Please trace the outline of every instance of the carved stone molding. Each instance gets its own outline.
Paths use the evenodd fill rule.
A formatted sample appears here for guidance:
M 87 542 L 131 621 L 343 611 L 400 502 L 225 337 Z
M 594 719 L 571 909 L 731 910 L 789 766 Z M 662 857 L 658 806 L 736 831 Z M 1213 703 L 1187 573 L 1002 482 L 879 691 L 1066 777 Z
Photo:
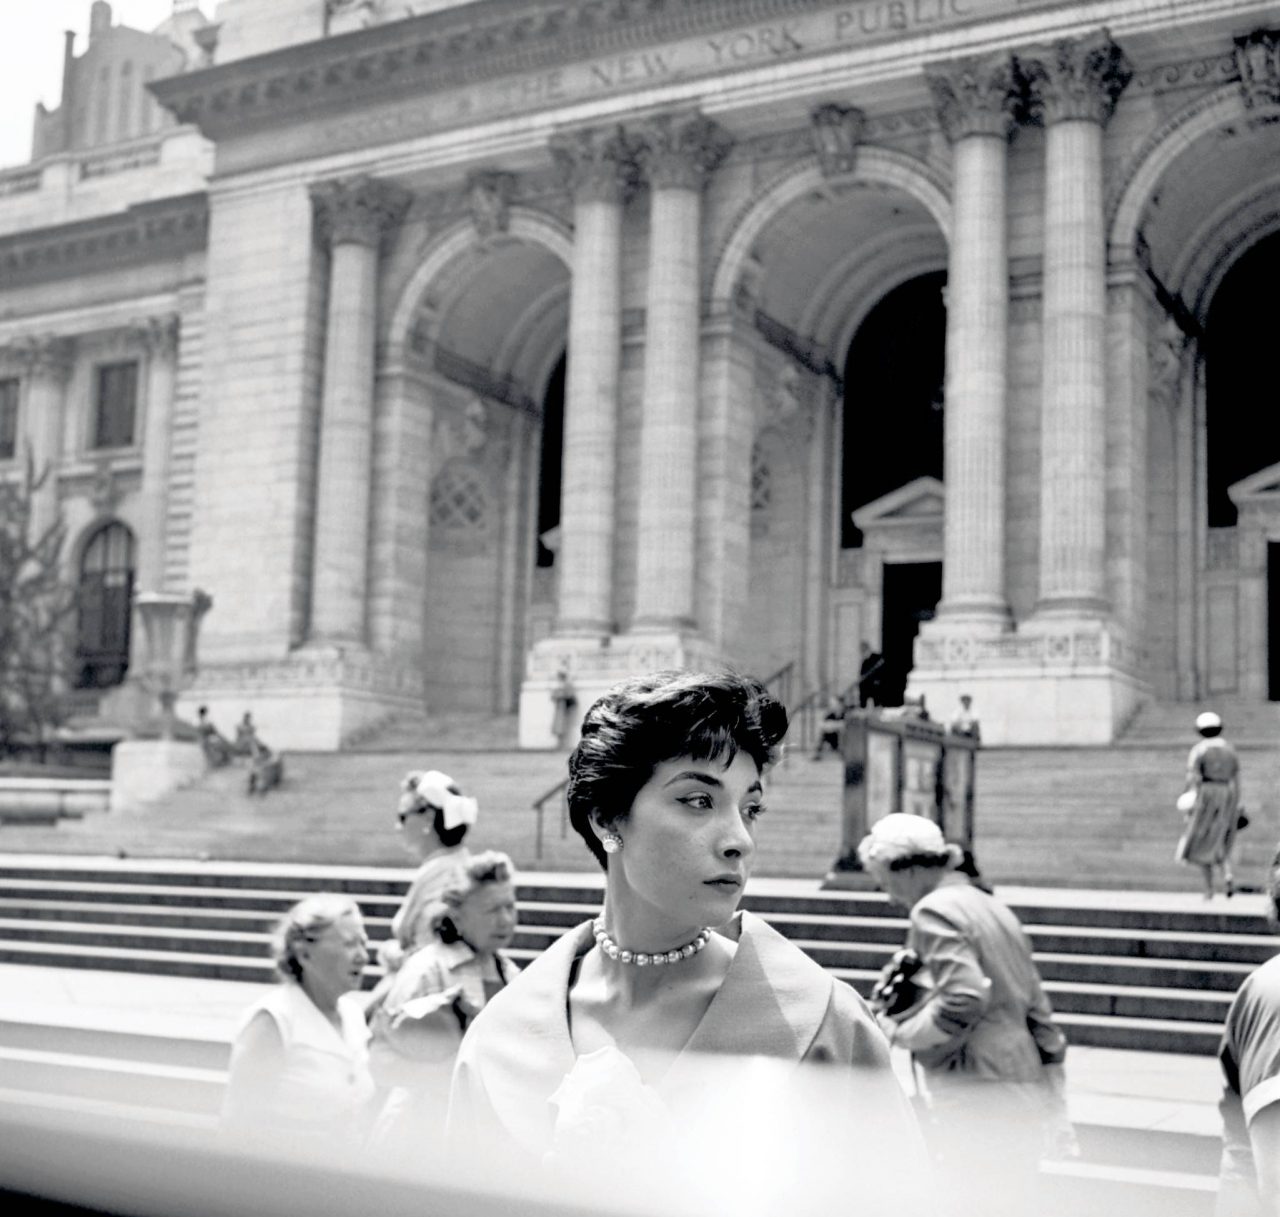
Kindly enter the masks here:
M 1017 55 L 1017 64 L 1025 83 L 1029 116 L 1033 122 L 1047 126 L 1065 120 L 1086 120 L 1105 125 L 1114 110 L 1117 100 L 1133 76 L 1133 68 L 1122 50 L 1105 29 L 1090 37 L 1078 39 L 1060 39 L 1044 50 Z
M 700 114 L 657 115 L 644 123 L 640 133 L 639 160 L 652 187 L 701 190 L 709 177 L 723 161 L 733 146 L 732 136 L 716 122 Z
M 587 128 L 553 134 L 549 142 L 549 150 L 562 181 L 576 201 L 596 201 L 622 204 L 631 196 L 639 182 L 638 142 L 620 125 L 606 128 Z
M 75 347 L 74 340 L 54 335 L 32 335 L 15 340 L 6 350 L 6 354 L 32 379 L 45 379 L 61 384 L 65 384 L 73 367 Z
M 508 230 L 510 219 L 510 205 L 516 189 L 516 175 L 504 171 L 484 170 L 470 174 L 465 185 L 470 216 L 478 236 L 483 240 Z
M 926 70 L 926 79 L 936 107 L 940 123 L 951 143 L 970 136 L 997 136 L 1007 139 L 1016 124 L 1022 94 L 1012 55 L 1001 53 L 932 66 Z
M 1173 317 L 1166 317 L 1153 327 L 1148 346 L 1148 394 L 1151 402 L 1169 411 L 1175 410 L 1179 403 L 1179 390 L 1184 352 L 1189 341 Z
M 367 176 L 315 184 L 311 190 L 318 237 L 330 246 L 346 243 L 355 243 L 377 248 L 383 234 L 402 219 L 411 201 L 410 193 L 397 185 Z
M 853 172 L 856 162 L 857 148 L 862 139 L 865 126 L 865 113 L 858 108 L 837 103 L 828 103 L 813 108 L 810 118 L 811 137 L 824 177 L 828 178 Z
M 1280 31 L 1268 31 L 1258 30 L 1236 40 L 1235 61 L 1239 73 L 1242 98 L 1246 109 L 1280 105 Z
M 761 306 L 765 281 L 765 269 L 763 263 L 753 254 L 744 259 L 735 288 L 733 301 L 734 307 L 739 314 L 753 320 L 757 309 Z
M 180 329 L 180 317 L 176 314 L 166 314 L 142 319 L 134 322 L 129 326 L 129 335 L 140 343 L 153 358 L 172 359 L 177 353 Z

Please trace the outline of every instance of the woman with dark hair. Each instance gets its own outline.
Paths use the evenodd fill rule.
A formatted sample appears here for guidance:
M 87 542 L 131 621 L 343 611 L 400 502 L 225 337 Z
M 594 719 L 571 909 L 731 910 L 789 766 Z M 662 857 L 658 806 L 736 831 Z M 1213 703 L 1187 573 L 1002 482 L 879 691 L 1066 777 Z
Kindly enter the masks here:
M 1222 719 L 1211 710 L 1197 716 L 1196 729 L 1202 738 L 1191 750 L 1188 760 L 1186 788 L 1178 804 L 1186 816 L 1185 828 L 1175 851 L 1175 860 L 1200 867 L 1204 878 L 1206 900 L 1215 894 L 1215 870 L 1222 869 L 1224 895 L 1233 896 L 1234 888 L 1230 857 L 1240 820 L 1238 783 L 1239 761 L 1235 749 L 1222 737 Z
M 918 1144 L 914 1118 L 889 1065 L 885 1040 L 860 997 L 755 915 L 736 911 L 754 862 L 756 826 L 764 811 L 762 780 L 788 727 L 786 711 L 757 681 L 735 675 L 662 672 L 616 685 L 588 710 L 569 767 L 568 802 L 572 823 L 607 874 L 602 915 L 565 933 L 481 1012 L 463 1042 L 451 1095 L 450 1136 L 456 1145 L 481 1144 L 512 1159 L 606 1171 L 614 1185 L 633 1163 L 654 1184 L 665 1178 L 697 1187 L 713 1175 L 719 1188 L 731 1187 L 722 1170 L 697 1165 L 717 1136 L 731 1130 L 737 1144 L 784 1156 L 820 1124 L 829 1146 L 804 1169 L 831 1170 L 837 1160 L 844 1186 L 859 1174 L 849 1155 L 913 1154 Z M 836 1067 L 822 1076 L 839 1095 L 821 1114 L 798 1099 L 803 1080 L 796 1066 L 809 1061 Z M 823 1192 L 810 1172 L 803 1200 L 816 1202 Z M 764 1187 L 770 1167 L 742 1182 Z
M 514 978 L 520 969 L 505 952 L 518 926 L 513 867 L 506 854 L 490 851 L 473 856 L 460 867 L 423 918 L 435 937 L 407 958 L 371 1019 L 372 1040 L 371 1057 L 375 1077 L 390 1091 L 373 1139 L 385 1145 L 426 1144 L 442 1129 L 452 1067 L 465 1030 L 488 1001 Z
M 478 817 L 477 800 L 463 796 L 457 783 L 445 773 L 433 770 L 410 773 L 404 778 L 397 813 L 397 824 L 405 849 L 421 863 L 391 926 L 392 936 L 379 947 L 378 960 L 389 974 L 397 971 L 408 954 L 433 941 L 436 936 L 425 915 L 444 890 L 454 882 L 471 857 L 463 841 Z M 381 985 L 374 1002 L 384 995 Z
M 266 1143 L 296 1151 L 353 1153 L 363 1138 L 374 1089 L 368 1066 L 368 1032 L 359 1002 L 350 991 L 359 989 L 369 954 L 359 907 L 347 896 L 323 893 L 302 900 L 287 912 L 273 934 L 272 953 L 282 982 L 250 1009 L 233 1044 L 222 1122 L 226 1130 L 255 1144 Z
M 917 966 L 913 998 L 879 1017 L 892 1043 L 909 1050 L 925 1091 L 932 1122 L 934 1148 L 951 1183 L 959 1214 L 1022 1214 L 1037 1211 L 1034 1192 L 1039 1159 L 1045 1152 L 1074 1153 L 1074 1138 L 1066 1121 L 1061 1064 L 1066 1054 L 1066 1038 L 1054 1022 L 1025 933 L 1012 910 L 957 869 L 963 861 L 962 847 L 947 843 L 937 825 L 919 814 L 893 813 L 880 818 L 858 847 L 858 858 L 891 902 L 909 910 L 908 954 Z

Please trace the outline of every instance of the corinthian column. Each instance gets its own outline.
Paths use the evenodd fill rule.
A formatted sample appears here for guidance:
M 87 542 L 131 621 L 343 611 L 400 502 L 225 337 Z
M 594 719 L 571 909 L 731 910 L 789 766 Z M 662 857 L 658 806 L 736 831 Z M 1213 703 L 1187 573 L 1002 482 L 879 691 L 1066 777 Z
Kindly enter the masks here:
M 71 340 L 53 336 L 40 336 L 25 340 L 16 351 L 27 381 L 25 408 L 22 412 L 26 442 L 29 444 L 36 478 L 43 479 L 31 503 L 30 537 L 33 544 L 57 522 L 59 515 L 58 464 L 62 451 L 66 384 L 72 370 L 74 346 Z
M 313 192 L 316 223 L 331 252 L 317 488 L 311 620 L 312 640 L 364 642 L 372 447 L 377 274 L 379 242 L 384 231 L 400 220 L 410 200 L 406 192 L 388 183 L 362 177 L 318 186 Z
M 732 141 L 723 129 L 700 114 L 658 117 L 644 126 L 640 156 L 651 187 L 650 239 L 643 376 L 644 393 L 640 445 L 637 582 L 634 629 L 679 630 L 694 625 L 694 577 L 698 395 L 699 388 L 701 195 L 707 178 L 727 155 Z
M 623 205 L 637 182 L 636 151 L 621 129 L 569 132 L 552 138 L 550 151 L 574 200 L 574 239 L 570 304 L 559 554 L 557 558 L 559 593 L 556 634 L 608 635 L 613 625 L 613 537 L 615 529 L 615 466 L 621 344 L 621 232 Z
M 1042 485 L 1040 551 L 1040 593 L 1036 613 L 1100 616 L 1107 608 L 1105 550 L 1106 365 L 1106 257 L 1102 183 L 1102 132 L 1132 71 L 1120 48 L 1103 32 L 1088 39 L 1059 41 L 1046 51 L 1018 57 L 1029 88 L 1031 118 L 1047 126 L 1043 295 Z
M 143 438 L 143 470 L 142 475 L 138 574 L 137 585 L 143 591 L 163 591 L 172 410 L 175 387 L 179 321 L 176 314 L 149 319 L 136 328 L 148 351 L 145 426 Z
M 1007 142 L 1014 125 L 1014 77 L 1012 57 L 1006 54 L 946 65 L 927 75 L 944 130 L 953 147 L 953 219 L 948 274 L 944 454 L 946 497 L 944 532 L 943 596 L 938 615 L 1004 624 L 1009 618 L 1005 589 L 1005 436 L 1008 298 L 1006 211 Z

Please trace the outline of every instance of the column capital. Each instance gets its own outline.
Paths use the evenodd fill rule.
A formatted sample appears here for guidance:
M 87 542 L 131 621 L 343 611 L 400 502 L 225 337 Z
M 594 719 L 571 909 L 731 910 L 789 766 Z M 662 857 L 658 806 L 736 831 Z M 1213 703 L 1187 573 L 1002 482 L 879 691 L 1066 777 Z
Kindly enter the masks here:
M 1235 40 L 1235 58 L 1239 74 L 1242 99 L 1246 108 L 1260 108 L 1280 104 L 1280 31 L 1259 29 Z
M 52 335 L 31 335 L 19 339 L 10 345 L 8 351 L 25 373 L 33 379 L 45 379 L 62 385 L 68 379 L 73 365 L 75 345 L 73 339 Z
M 858 108 L 837 103 L 827 103 L 814 108 L 810 115 L 811 136 L 825 178 L 853 172 L 856 161 L 857 148 L 861 140 L 865 122 L 864 112 Z
M 709 176 L 725 159 L 733 145 L 732 136 L 718 123 L 698 113 L 657 115 L 641 125 L 639 161 L 653 189 L 669 188 L 701 190 Z
M 1113 113 L 1117 100 L 1132 77 L 1133 69 L 1123 51 L 1105 29 L 1087 38 L 1057 40 L 1049 47 L 1017 55 L 1017 62 L 1027 90 L 1029 115 L 1034 122 L 1046 126 L 1065 120 L 1083 120 L 1105 125 Z
M 550 138 L 549 149 L 558 172 L 576 202 L 592 202 L 625 203 L 634 191 L 639 181 L 638 141 L 619 124 L 611 127 L 587 128 L 555 133 Z
M 153 358 L 171 359 L 177 352 L 180 327 L 180 317 L 175 313 L 168 313 L 140 319 L 132 322 L 128 328 L 129 335 L 138 340 Z
M 383 233 L 402 219 L 411 199 L 408 191 L 392 183 L 362 175 L 354 178 L 318 183 L 312 187 L 311 194 L 318 233 L 326 244 L 333 246 L 345 243 L 362 244 L 376 249 Z
M 1011 53 L 999 53 L 928 66 L 925 70 L 926 79 L 944 132 L 952 143 L 971 136 L 994 136 L 1007 139 L 1015 126 L 1021 94 Z

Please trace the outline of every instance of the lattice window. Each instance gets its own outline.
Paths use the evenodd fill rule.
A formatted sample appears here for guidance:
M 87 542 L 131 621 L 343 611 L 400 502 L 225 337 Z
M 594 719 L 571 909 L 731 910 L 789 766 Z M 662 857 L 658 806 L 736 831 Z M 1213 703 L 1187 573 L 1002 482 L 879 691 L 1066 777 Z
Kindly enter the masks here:
M 483 483 L 475 470 L 464 465 L 447 465 L 437 476 L 432 486 L 430 504 L 430 524 L 432 531 L 441 530 L 456 535 L 484 533 L 488 522 L 488 497 Z
M 15 457 L 17 449 L 17 422 L 20 382 L 17 378 L 0 379 L 0 460 L 10 460 Z
M 759 444 L 753 446 L 751 462 L 751 508 L 753 513 L 768 513 L 772 507 L 773 493 L 772 474 L 771 469 Z
M 137 401 L 138 363 L 132 361 L 98 366 L 97 372 L 94 438 L 94 448 L 130 447 L 133 443 Z

